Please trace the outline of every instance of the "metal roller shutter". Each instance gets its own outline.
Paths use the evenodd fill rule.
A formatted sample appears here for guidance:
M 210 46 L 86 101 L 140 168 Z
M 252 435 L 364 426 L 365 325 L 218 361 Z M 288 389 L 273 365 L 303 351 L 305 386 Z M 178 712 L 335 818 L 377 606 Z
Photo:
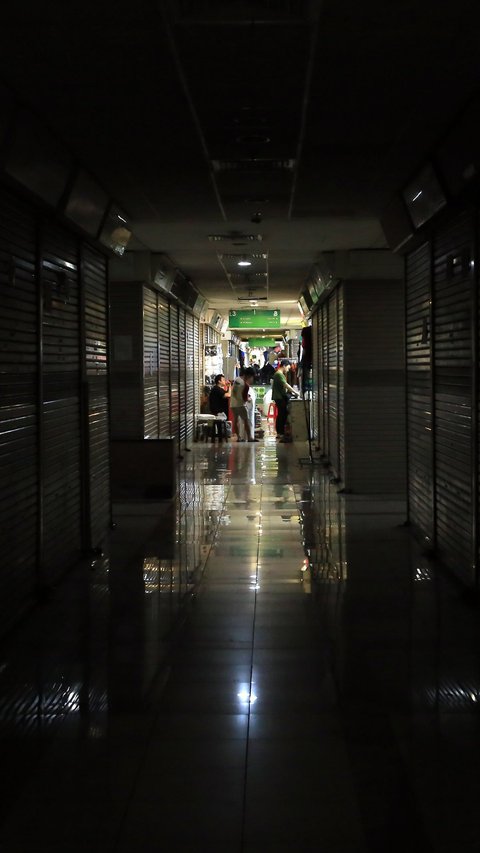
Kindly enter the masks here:
M 169 315 L 169 306 L 167 301 L 158 295 L 158 330 L 159 352 L 159 436 L 167 436 L 171 434 L 170 415 L 171 406 L 170 389 L 171 385 L 170 380 L 170 338 Z
M 324 415 L 323 408 L 323 364 L 322 347 L 323 343 L 322 328 L 322 306 L 319 306 L 316 316 L 317 318 L 317 331 L 316 338 L 317 356 L 316 363 L 317 377 L 316 381 L 317 405 L 317 447 L 322 450 L 324 442 L 323 419 Z
M 170 427 L 171 435 L 179 439 L 180 424 L 179 389 L 179 347 L 178 324 L 178 306 L 172 302 L 170 305 L 170 350 L 169 354 L 170 366 L 170 390 L 171 396 L 170 419 Z
M 194 348 L 194 413 L 195 415 L 200 413 L 200 388 L 202 379 L 201 368 L 202 363 L 201 359 L 200 338 L 200 323 L 198 318 L 194 317 L 193 322 Z
M 341 284 L 337 289 L 337 310 L 338 370 L 338 475 L 342 481 L 345 475 L 345 399 L 344 350 L 344 290 Z
M 181 448 L 186 445 L 187 422 L 186 381 L 186 327 L 185 329 L 186 317 L 185 310 L 179 306 L 179 321 L 178 330 L 179 352 L 179 406 L 180 428 L 179 439 Z
M 187 418 L 186 429 L 186 434 L 187 444 L 193 440 L 194 419 L 195 409 L 195 357 L 194 316 L 188 313 L 186 315 L 186 414 Z
M 428 242 L 408 256 L 406 262 L 406 340 L 408 460 L 409 481 L 408 494 L 410 522 L 433 543 L 434 538 L 433 445 L 432 354 L 431 321 L 431 250 Z
M 143 291 L 143 344 L 144 380 L 144 438 L 158 438 L 159 432 L 159 366 L 158 337 L 158 314 L 156 293 L 144 286 Z
M 97 547 L 101 542 L 110 521 L 109 410 L 108 383 L 108 363 L 107 262 L 105 256 L 85 244 L 82 248 L 82 279 L 84 296 L 85 366 L 87 397 L 88 487 L 89 547 Z
M 79 295 L 77 261 L 77 242 L 70 234 L 51 224 L 46 226 L 43 234 L 42 275 L 43 310 L 42 326 L 43 346 L 43 419 L 42 442 L 43 470 L 43 517 L 44 521 L 42 563 L 45 582 L 50 583 L 60 576 L 78 558 L 81 542 L 81 476 L 80 355 Z
M 334 293 L 328 302 L 328 426 L 329 460 L 336 474 L 338 471 L 338 465 L 339 443 L 338 436 L 339 432 L 338 391 L 338 331 L 337 322 L 338 318 L 337 303 L 336 293 Z
M 36 583 L 38 498 L 38 413 L 37 370 L 38 336 L 37 291 L 35 260 L 36 227 L 33 215 L 2 191 L 0 199 L 0 480 L 2 485 L 0 499 L 1 526 L 0 549 L 1 564 L 0 575 L 0 632 L 7 630 L 31 598 Z
M 312 439 L 318 441 L 318 427 L 319 415 L 318 411 L 319 393 L 319 374 L 318 351 L 318 327 L 319 315 L 318 311 L 312 316 L 312 396 L 310 412 L 311 412 L 311 419 L 310 426 Z
M 330 450 L 329 443 L 329 319 L 328 303 L 322 304 L 322 352 L 321 356 L 322 360 L 322 426 L 323 438 L 322 449 L 324 454 L 328 459 Z
M 436 542 L 438 553 L 468 580 L 472 580 L 473 549 L 472 440 L 472 285 L 473 231 L 471 214 L 465 213 L 439 232 L 434 241 L 434 300 L 435 322 L 434 335 L 435 417 L 435 464 Z

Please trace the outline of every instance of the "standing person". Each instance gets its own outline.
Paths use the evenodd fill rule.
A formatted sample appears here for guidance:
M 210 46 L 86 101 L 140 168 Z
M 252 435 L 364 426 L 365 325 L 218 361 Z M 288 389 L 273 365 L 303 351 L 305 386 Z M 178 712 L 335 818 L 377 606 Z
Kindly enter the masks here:
M 285 430 L 285 426 L 287 418 L 287 408 L 290 393 L 297 396 L 293 388 L 287 383 L 286 374 L 290 366 L 290 361 L 287 359 L 282 359 L 279 367 L 273 378 L 272 391 L 272 399 L 275 403 L 277 407 L 276 429 L 277 437 L 283 437 Z
M 241 377 L 237 377 L 233 384 L 231 396 L 231 408 L 233 416 L 235 429 L 237 433 L 238 441 L 245 441 L 239 437 L 239 426 L 241 421 L 247 434 L 249 443 L 259 441 L 255 437 L 251 426 L 247 404 L 249 400 L 249 388 L 254 383 L 255 373 L 252 368 L 246 368 Z
M 259 367 L 255 359 L 255 357 L 252 357 L 252 359 L 251 366 L 254 371 L 254 382 L 258 384 L 259 378 L 259 374 L 260 372 Z
M 263 385 L 269 385 L 271 379 L 275 373 L 275 370 L 272 364 L 267 361 L 263 366 L 260 371 L 260 380 Z
M 215 384 L 210 391 L 209 400 L 209 406 L 211 414 L 217 415 L 223 412 L 228 420 L 228 400 L 230 394 L 224 374 L 218 374 L 215 378 Z M 226 421 L 220 421 L 215 424 L 215 430 L 221 442 L 225 427 Z

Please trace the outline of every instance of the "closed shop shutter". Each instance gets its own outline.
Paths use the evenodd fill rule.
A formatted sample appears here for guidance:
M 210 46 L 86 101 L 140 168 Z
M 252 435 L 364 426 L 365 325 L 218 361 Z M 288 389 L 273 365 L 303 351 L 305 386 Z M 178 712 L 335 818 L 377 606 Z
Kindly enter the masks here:
M 198 318 L 194 317 L 193 323 L 194 345 L 194 411 L 195 415 L 200 413 L 200 390 L 202 382 L 202 366 L 200 343 L 201 336 L 200 333 L 200 323 Z
M 143 354 L 144 372 L 144 438 L 158 438 L 159 432 L 159 415 L 158 400 L 159 390 L 158 386 L 159 376 L 158 330 L 157 325 L 158 320 L 157 299 L 156 293 L 145 286 L 143 292 L 143 326 L 144 348 Z
M 433 450 L 432 351 L 431 320 L 431 275 L 430 244 L 425 244 L 407 257 L 406 264 L 406 350 L 407 372 L 407 415 L 409 488 L 408 493 L 410 522 L 433 543 L 434 535 Z
M 434 241 L 434 299 L 435 317 L 434 360 L 435 390 L 435 454 L 436 544 L 439 555 L 454 567 L 467 580 L 472 581 L 473 546 L 472 441 L 472 270 L 470 262 L 473 257 L 473 231 L 471 214 L 465 213 L 439 232 Z
M 333 294 L 328 303 L 328 401 L 329 459 L 335 473 L 338 473 L 339 443 L 338 437 L 339 429 L 339 418 L 338 405 L 339 401 L 338 388 L 338 337 L 337 318 L 338 318 L 336 294 Z
M 178 306 L 172 302 L 170 305 L 170 351 L 169 355 L 170 361 L 170 390 L 171 396 L 170 419 L 170 432 L 178 441 L 179 437 L 180 424 L 179 389 L 179 347 L 178 324 Z
M 43 467 L 43 517 L 44 521 L 42 562 L 45 582 L 52 582 L 68 568 L 79 555 L 81 540 L 81 476 L 80 359 L 79 296 L 77 258 L 77 241 L 71 235 L 52 224 L 45 227 L 43 238 L 42 276 L 43 310 L 43 438 L 42 445 Z
M 323 421 L 324 417 L 323 406 L 323 386 L 324 382 L 323 373 L 323 358 L 322 354 L 323 344 L 323 332 L 322 325 L 323 307 L 319 306 L 317 313 L 317 340 L 316 344 L 317 348 L 317 396 L 317 415 L 318 419 L 317 442 L 318 447 L 323 453 L 324 437 Z
M 101 543 L 110 520 L 110 491 L 108 391 L 108 366 L 107 361 L 108 339 L 107 292 L 107 262 L 104 256 L 85 244 L 82 250 L 82 276 L 84 295 L 85 325 L 85 364 L 87 396 L 88 488 L 88 500 L 90 547 L 96 547 Z
M 0 632 L 7 630 L 32 597 L 36 581 L 38 497 L 37 441 L 38 437 L 37 396 L 37 349 L 38 345 L 37 294 L 35 259 L 36 230 L 34 217 L 2 190 L 0 198 L 0 448 Z
M 186 413 L 187 417 L 186 428 L 186 434 L 187 444 L 191 442 L 193 438 L 194 417 L 195 409 L 195 359 L 194 354 L 195 350 L 194 327 L 194 316 L 188 313 L 186 315 Z
M 187 422 L 186 403 L 186 331 L 185 327 L 186 319 L 186 314 L 183 308 L 179 306 L 179 339 L 179 393 L 180 415 L 180 432 L 179 436 L 180 446 L 184 447 L 186 443 L 186 420 Z
M 167 301 L 158 295 L 158 325 L 159 347 L 159 435 L 164 436 L 171 435 L 170 414 L 171 405 L 170 392 L 170 339 L 169 316 L 169 306 Z
M 337 289 L 337 303 L 338 365 L 338 472 L 339 479 L 344 480 L 345 470 L 345 385 L 344 360 L 344 290 L 341 284 Z
M 319 374 L 318 345 L 319 341 L 318 336 L 318 326 L 319 314 L 318 311 L 313 315 L 312 322 L 312 399 L 310 411 L 311 411 L 311 421 L 310 426 L 312 439 L 318 441 L 318 432 L 319 412 L 318 408 L 319 400 Z
M 325 456 L 329 458 L 330 447 L 329 446 L 329 350 L 329 314 L 328 303 L 324 303 L 322 307 L 322 404 L 322 422 L 323 440 L 322 449 Z

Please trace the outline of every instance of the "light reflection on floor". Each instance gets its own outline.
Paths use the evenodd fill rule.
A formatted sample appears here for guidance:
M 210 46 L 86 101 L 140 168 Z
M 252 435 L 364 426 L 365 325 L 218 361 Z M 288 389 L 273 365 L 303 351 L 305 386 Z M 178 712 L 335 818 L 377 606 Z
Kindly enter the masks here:
M 298 465 L 305 448 L 277 443 L 271 432 L 258 444 L 196 444 L 181 463 L 179 498 L 174 504 L 132 516 L 121 514 L 103 560 L 79 567 L 45 607 L 31 615 L 4 645 L 0 657 L 2 782 L 0 845 L 1 853 L 112 851 L 317 851 L 340 853 L 475 850 L 478 842 L 479 619 L 459 589 L 422 556 L 407 531 L 399 502 L 341 495 L 321 468 Z

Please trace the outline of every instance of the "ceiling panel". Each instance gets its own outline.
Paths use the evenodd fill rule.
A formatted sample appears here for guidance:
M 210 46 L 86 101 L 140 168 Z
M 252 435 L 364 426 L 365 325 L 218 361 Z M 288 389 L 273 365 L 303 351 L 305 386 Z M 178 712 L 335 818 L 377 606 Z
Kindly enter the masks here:
M 167 254 L 197 285 L 216 307 L 226 308 L 252 284 L 217 257 L 238 251 L 233 238 L 220 246 L 209 241 L 209 234 L 262 233 L 262 247 L 268 256 L 268 271 L 268 304 L 283 301 L 285 312 L 293 312 L 310 268 L 323 250 L 384 247 L 379 217 L 392 192 L 405 183 L 477 85 L 479 28 L 472 2 L 424 4 L 411 0 L 362 0 L 362 4 L 344 0 L 189 0 L 117 2 L 114 7 L 86 0 L 52 1 L 45 5 L 8 4 L 2 10 L 0 37 L 0 76 L 24 104 L 33 108 L 83 166 L 132 216 L 136 246 Z

